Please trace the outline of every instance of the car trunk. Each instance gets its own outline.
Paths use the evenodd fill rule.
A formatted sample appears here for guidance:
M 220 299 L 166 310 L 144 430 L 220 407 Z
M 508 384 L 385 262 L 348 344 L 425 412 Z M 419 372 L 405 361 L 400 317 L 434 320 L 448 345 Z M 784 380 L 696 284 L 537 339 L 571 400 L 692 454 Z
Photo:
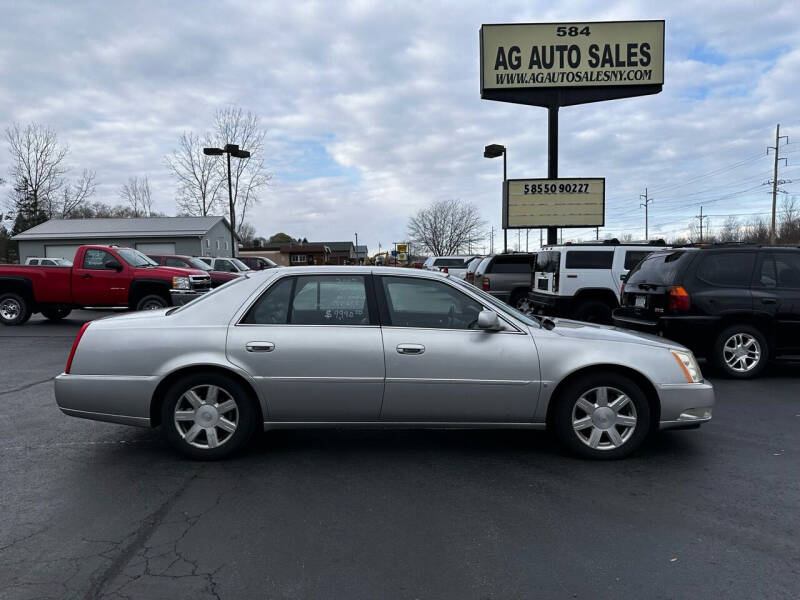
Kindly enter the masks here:
M 680 250 L 655 252 L 630 271 L 623 286 L 621 297 L 622 312 L 628 316 L 647 321 L 655 320 L 663 314 L 684 313 L 691 309 L 691 302 L 688 293 L 680 284 L 684 267 L 691 261 L 691 253 Z

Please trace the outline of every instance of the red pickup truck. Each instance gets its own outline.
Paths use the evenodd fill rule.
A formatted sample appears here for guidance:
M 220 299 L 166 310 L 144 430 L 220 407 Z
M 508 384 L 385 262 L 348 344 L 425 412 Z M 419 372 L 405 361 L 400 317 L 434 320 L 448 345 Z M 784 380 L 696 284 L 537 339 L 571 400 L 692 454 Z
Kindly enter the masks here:
M 126 307 L 133 310 L 152 310 L 185 303 L 210 290 L 211 282 L 208 273 L 195 269 L 162 267 L 136 249 L 99 245 L 86 245 L 78 249 L 71 267 L 0 265 L 0 323 L 7 325 L 20 325 L 26 322 L 33 313 L 41 312 L 49 320 L 63 320 L 74 308 L 91 307 Z

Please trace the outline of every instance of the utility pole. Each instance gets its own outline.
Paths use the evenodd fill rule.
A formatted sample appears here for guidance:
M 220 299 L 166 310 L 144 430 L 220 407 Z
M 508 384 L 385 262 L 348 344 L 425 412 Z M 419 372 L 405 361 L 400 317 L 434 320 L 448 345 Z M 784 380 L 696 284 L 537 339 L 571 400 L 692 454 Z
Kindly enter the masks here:
M 521 230 L 518 229 L 518 236 L 517 251 L 520 251 L 521 249 Z
M 494 228 L 492 225 L 490 232 L 490 254 L 494 254 Z
M 776 139 L 775 146 L 767 146 L 767 155 L 770 149 L 774 150 L 774 157 L 775 155 L 772 186 L 772 210 L 771 219 L 770 242 L 773 246 L 776 242 L 776 202 L 779 182 L 778 177 L 778 167 L 780 159 L 786 161 L 784 165 L 788 164 L 788 158 L 779 158 L 779 152 L 780 140 L 784 138 L 788 144 L 788 136 L 780 136 L 779 132 L 780 128 L 779 124 L 776 125 Z
M 540 243 L 539 245 L 540 249 L 543 248 L 543 229 L 540 228 Z
M 530 251 L 529 250 L 529 237 L 530 229 L 526 229 L 526 252 Z
M 644 199 L 644 203 L 640 203 L 640 207 L 645 207 L 645 241 L 649 241 L 649 225 L 648 221 L 649 211 L 649 205 L 653 199 L 648 197 L 648 190 L 646 187 L 645 193 L 640 195 L 640 199 Z
M 701 205 L 700 210 L 700 214 L 695 217 L 699 219 L 700 226 L 699 231 L 699 238 L 700 243 L 703 243 L 703 223 L 704 219 L 708 219 L 710 217 L 707 215 L 703 216 L 703 208 Z
M 599 241 L 599 227 L 596 227 L 596 241 Z

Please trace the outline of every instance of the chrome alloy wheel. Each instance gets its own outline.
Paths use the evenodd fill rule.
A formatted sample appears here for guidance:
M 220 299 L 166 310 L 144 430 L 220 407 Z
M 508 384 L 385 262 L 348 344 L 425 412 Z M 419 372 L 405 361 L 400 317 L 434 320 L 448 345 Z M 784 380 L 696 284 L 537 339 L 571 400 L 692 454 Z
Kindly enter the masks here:
M 174 424 L 184 441 L 197 448 L 204 449 L 211 449 L 221 446 L 231 439 L 237 428 L 239 421 L 239 413 L 237 403 L 230 394 L 222 388 L 212 385 L 202 385 L 193 387 L 181 396 L 176 404 L 174 412 Z
M 141 310 L 145 311 L 150 310 L 158 310 L 166 307 L 163 302 L 156 300 L 150 300 L 142 305 Z
M 0 305 L 0 317 L 7 321 L 11 321 L 17 318 L 23 310 L 18 300 L 11 298 L 6 298 Z
M 630 397 L 620 390 L 610 387 L 597 387 L 586 392 L 576 401 L 572 411 L 572 426 L 577 437 L 590 448 L 600 450 L 610 450 L 620 447 L 628 441 L 635 431 L 637 422 L 637 414 L 635 406 Z
M 737 333 L 728 338 L 723 346 L 723 357 L 728 367 L 735 372 L 744 373 L 748 372 L 757 366 L 761 358 L 761 347 L 757 339 L 752 335 L 745 333 Z

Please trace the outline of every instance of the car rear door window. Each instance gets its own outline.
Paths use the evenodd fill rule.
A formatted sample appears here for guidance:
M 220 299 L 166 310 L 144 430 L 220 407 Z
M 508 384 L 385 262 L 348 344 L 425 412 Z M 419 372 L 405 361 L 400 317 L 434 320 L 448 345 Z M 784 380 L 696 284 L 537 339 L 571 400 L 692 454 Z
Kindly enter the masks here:
M 566 258 L 565 267 L 568 269 L 610 269 L 613 262 L 613 251 L 581 251 L 571 250 L 566 252 Z
M 629 270 L 636 266 L 637 264 L 649 255 L 652 251 L 640 251 L 636 250 L 634 251 L 627 251 L 625 255 L 624 266 L 624 270 Z
M 381 284 L 386 300 L 389 325 L 399 327 L 454 329 L 474 329 L 478 315 L 483 308 L 480 303 L 449 285 L 438 281 L 408 277 L 381 277 Z
M 720 252 L 718 253 L 711 253 L 703 257 L 701 262 L 697 269 L 697 278 L 712 285 L 731 287 L 749 287 L 755 259 L 755 252 Z
M 777 253 L 775 256 L 775 268 L 777 276 L 777 286 L 781 288 L 787 288 L 796 289 L 800 288 L 800 253 Z
M 490 273 L 532 273 L 535 263 L 535 255 L 531 256 L 508 256 L 496 257 L 490 268 Z

